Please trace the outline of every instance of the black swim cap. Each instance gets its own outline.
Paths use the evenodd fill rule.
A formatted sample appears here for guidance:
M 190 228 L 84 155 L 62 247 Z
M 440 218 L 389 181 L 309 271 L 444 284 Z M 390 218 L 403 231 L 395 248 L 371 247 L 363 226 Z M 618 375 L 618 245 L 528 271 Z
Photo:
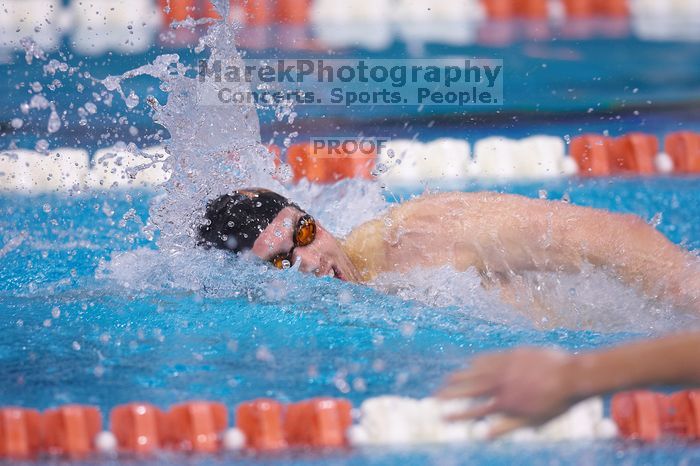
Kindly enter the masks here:
M 284 208 L 291 206 L 301 210 L 298 206 L 279 194 L 263 189 L 255 189 L 238 190 L 232 194 L 223 195 L 208 204 L 205 216 L 208 222 L 200 227 L 200 237 L 204 245 L 211 246 L 236 252 L 240 252 L 251 249 L 259 236 Z

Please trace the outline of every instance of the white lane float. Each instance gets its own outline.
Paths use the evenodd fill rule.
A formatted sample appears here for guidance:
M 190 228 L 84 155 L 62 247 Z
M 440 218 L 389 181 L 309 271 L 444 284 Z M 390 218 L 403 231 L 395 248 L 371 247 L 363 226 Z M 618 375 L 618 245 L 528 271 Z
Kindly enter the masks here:
M 342 48 L 355 47 L 361 47 L 371 50 L 382 50 L 389 46 L 393 38 L 392 25 L 390 21 L 393 5 L 392 0 L 361 0 L 342 2 L 335 0 L 315 0 L 312 5 L 310 11 L 310 19 L 317 37 L 325 46 Z
M 471 167 L 471 175 L 479 177 L 509 179 L 517 178 L 524 179 L 539 179 L 556 177 L 575 174 L 577 170 L 576 164 L 565 156 L 565 143 L 561 138 L 549 136 L 536 135 L 519 140 L 515 140 L 497 136 L 481 139 L 475 143 L 474 154 L 474 162 Z
M 686 41 L 700 41 L 700 3 L 696 0 L 633 0 L 630 5 L 631 9 L 633 29 L 639 38 L 650 41 L 671 41 L 675 40 Z
M 37 161 L 33 169 L 36 185 L 39 191 L 44 192 L 76 192 L 82 189 L 89 170 L 89 159 L 86 151 L 74 149 L 63 148 L 50 152 L 45 159 Z
M 475 144 L 474 149 L 474 161 L 470 168 L 470 173 L 474 176 L 489 178 L 514 178 L 517 173 L 517 164 L 515 160 L 516 144 L 515 140 L 499 136 L 495 136 L 478 140 Z
M 619 172 L 580 170 L 578 163 L 584 163 L 573 142 L 569 149 L 575 153 L 567 157 L 563 138 L 537 135 L 519 140 L 496 137 L 489 137 L 476 141 L 473 160 L 469 141 L 455 138 L 442 138 L 427 143 L 405 139 L 389 140 L 377 156 L 374 173 L 379 181 L 389 187 L 435 186 L 443 182 L 445 188 L 468 179 L 479 178 L 486 180 L 532 180 L 574 175 L 613 176 Z M 72 191 L 83 189 L 112 189 L 151 188 L 159 186 L 169 179 L 168 155 L 161 146 L 141 149 L 123 144 L 98 151 L 88 165 L 85 151 L 67 148 L 54 150 L 45 155 L 22 149 L 0 152 L 0 190 L 29 192 Z M 690 141 L 680 145 L 667 142 L 668 153 L 662 151 L 654 155 L 655 173 L 697 173 L 694 149 L 697 145 L 695 133 L 687 133 L 681 141 Z M 609 155 L 603 154 L 603 162 L 607 163 Z M 683 162 L 689 156 L 692 160 Z
M 40 155 L 32 151 L 17 149 L 19 150 L 11 150 L 0 152 L 0 190 L 4 191 L 19 192 L 31 192 L 34 186 L 32 173 L 28 162 L 27 161 L 29 157 L 37 157 Z
M 471 148 L 468 141 L 451 138 L 440 138 L 424 145 L 424 157 L 417 159 L 417 166 L 421 179 L 432 181 L 436 180 L 449 181 L 460 181 L 466 179 L 469 173 L 469 166 L 471 162 Z
M 543 178 L 558 177 L 562 175 L 564 170 L 563 165 L 565 157 L 565 145 L 564 140 L 558 137 L 537 135 L 519 140 L 516 146 L 516 156 L 518 163 L 518 176 L 525 178 Z
M 27 193 L 68 192 L 76 192 L 82 190 L 88 173 L 89 164 L 87 152 L 79 149 L 61 148 L 44 155 L 30 150 L 11 150 L 0 153 L 0 190 Z
M 30 37 L 43 50 L 47 51 L 55 49 L 60 45 L 62 34 L 70 25 L 68 21 L 69 17 L 64 14 L 63 4 L 62 0 L 4 0 L 0 5 L 0 49 L 22 49 L 21 40 L 26 37 Z
M 236 425 L 229 426 L 227 405 L 209 401 L 188 401 L 172 406 L 166 412 L 148 403 L 134 402 L 114 407 L 110 413 L 110 430 L 102 430 L 101 411 L 96 406 L 74 404 L 61 406 L 43 411 L 13 407 L 0 407 L 0 414 L 11 432 L 22 432 L 23 435 L 6 436 L 0 458 L 27 459 L 48 453 L 49 458 L 73 459 L 96 453 L 109 457 L 125 454 L 131 459 L 136 455 L 149 455 L 163 449 L 190 454 L 203 453 L 211 455 L 222 450 L 234 451 L 244 449 L 249 453 L 278 453 L 290 448 L 321 449 L 325 451 L 352 446 L 406 446 L 432 444 L 465 444 L 486 439 L 498 417 L 492 416 L 477 420 L 449 422 L 447 416 L 464 412 L 474 402 L 467 400 L 445 402 L 431 398 L 415 399 L 389 395 L 366 399 L 354 415 L 351 403 L 345 399 L 320 397 L 287 404 L 268 398 L 260 398 L 239 403 L 235 409 Z M 694 409 L 697 394 L 691 391 L 676 393 L 670 401 L 662 395 L 642 391 L 616 394 L 610 408 L 615 422 L 603 417 L 603 402 L 599 397 L 583 401 L 560 416 L 541 427 L 519 429 L 505 437 L 512 442 L 588 441 L 614 437 L 639 438 L 639 426 L 655 434 L 640 437 L 648 441 L 657 440 L 675 428 L 695 428 Z M 659 420 L 664 413 L 668 419 Z
M 397 0 L 395 9 L 393 11 L 393 18 L 400 36 L 406 43 L 443 43 L 453 45 L 467 45 L 476 41 L 479 24 L 485 17 L 485 12 L 481 3 L 477 0 L 466 0 L 458 2 L 451 0 Z
M 655 157 L 654 164 L 657 171 L 662 174 L 669 174 L 673 172 L 674 168 L 674 163 L 672 159 L 667 152 L 661 152 Z
M 71 38 L 72 47 L 80 53 L 87 55 L 101 55 L 108 51 L 113 51 L 125 53 L 138 53 L 147 50 L 154 41 L 162 22 L 162 13 L 153 0 L 133 0 L 116 2 L 112 0 L 92 0 L 88 1 L 72 1 L 69 8 L 74 21 L 74 28 Z
M 121 145 L 97 151 L 93 157 L 92 166 L 86 179 L 86 187 L 90 189 L 103 190 L 115 188 L 120 189 L 143 188 L 155 187 L 164 183 L 169 179 L 169 173 L 166 166 L 167 152 L 161 147 L 148 148 L 143 150 Z
M 443 138 L 427 143 L 423 143 L 412 140 L 397 140 L 389 141 L 385 150 L 379 155 L 379 163 L 386 168 L 385 172 L 379 178 L 389 186 L 399 186 L 440 181 L 458 181 L 466 179 L 469 175 L 470 155 L 470 144 L 465 140 Z
M 348 434 L 350 443 L 354 445 L 394 445 L 427 444 L 477 441 L 485 439 L 492 425 L 499 420 L 495 417 L 489 417 L 480 420 L 448 422 L 446 416 L 462 411 L 470 405 L 470 401 L 444 402 L 433 398 L 415 399 L 392 396 L 383 396 L 366 400 L 360 407 L 359 423 L 350 428 Z M 536 441 L 589 440 L 615 437 L 618 433 L 614 422 L 603 415 L 603 401 L 599 398 L 592 398 L 573 406 L 570 410 L 542 426 L 537 428 L 522 428 L 510 434 L 505 438 L 514 441 Z
M 383 182 L 390 186 L 398 186 L 414 184 L 421 178 L 417 164 L 417 160 L 424 156 L 425 148 L 425 144 L 415 140 L 401 139 L 387 141 L 385 150 L 379 154 L 378 167 L 383 167 L 380 171 L 379 179 Z

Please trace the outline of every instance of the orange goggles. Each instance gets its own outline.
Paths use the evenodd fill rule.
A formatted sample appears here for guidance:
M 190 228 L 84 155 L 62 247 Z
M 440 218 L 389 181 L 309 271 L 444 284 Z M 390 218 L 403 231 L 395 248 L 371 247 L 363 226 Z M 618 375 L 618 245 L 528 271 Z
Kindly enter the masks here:
M 302 247 L 310 245 L 315 240 L 317 228 L 314 218 L 307 214 L 304 214 L 299 220 L 294 231 L 293 240 L 294 246 L 286 253 L 279 254 L 269 260 L 274 266 L 280 269 L 283 269 L 291 267 L 293 258 L 293 252 L 296 247 Z

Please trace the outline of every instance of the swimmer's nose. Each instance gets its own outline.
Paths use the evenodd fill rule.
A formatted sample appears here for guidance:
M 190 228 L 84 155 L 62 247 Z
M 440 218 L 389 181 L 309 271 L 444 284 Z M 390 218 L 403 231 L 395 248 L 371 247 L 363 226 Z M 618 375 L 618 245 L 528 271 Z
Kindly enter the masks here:
M 331 265 L 326 258 L 324 251 L 327 251 L 328 247 L 329 234 L 320 227 L 316 237 L 312 243 L 307 246 L 299 247 L 295 248 L 293 258 L 295 262 L 301 260 L 300 270 L 305 273 L 313 273 L 320 276 L 329 274 L 331 270 Z
M 300 262 L 300 270 L 305 273 L 316 273 L 320 268 L 320 254 L 310 249 L 312 245 L 295 249 L 293 258 L 295 262 Z

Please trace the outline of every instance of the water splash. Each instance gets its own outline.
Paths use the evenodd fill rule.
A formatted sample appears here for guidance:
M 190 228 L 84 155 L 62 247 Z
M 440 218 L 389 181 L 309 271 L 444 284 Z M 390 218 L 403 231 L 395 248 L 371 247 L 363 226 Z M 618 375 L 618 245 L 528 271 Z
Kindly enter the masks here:
M 276 179 L 272 156 L 261 143 L 256 108 L 252 105 L 204 105 L 197 99 L 201 92 L 216 93 L 223 84 L 212 81 L 199 82 L 190 69 L 181 63 L 178 54 L 160 55 L 153 63 L 102 81 L 108 90 L 117 92 L 127 103 L 135 97 L 125 95 L 121 88 L 122 81 L 141 75 L 155 76 L 169 95 L 165 104 L 148 97 L 154 120 L 170 132 L 171 138 L 165 142 L 172 174 L 161 195 L 151 205 L 148 229 L 160 232 L 157 251 L 142 249 L 117 254 L 98 268 L 97 277 L 115 280 L 126 288 L 141 290 L 181 289 L 219 297 L 243 297 L 256 302 L 274 302 L 282 306 L 292 302 L 306 302 L 314 289 L 321 290 L 317 295 L 337 298 L 341 285 L 300 276 L 297 271 L 276 272 L 250 258 L 237 259 L 222 251 L 206 251 L 196 246 L 197 232 L 207 201 L 225 193 L 248 186 L 267 187 L 288 196 L 319 219 L 331 231 L 339 235 L 347 234 L 357 224 L 374 217 L 387 207 L 378 184 L 347 180 L 332 186 L 320 186 L 303 182 L 291 187 L 280 184 Z M 519 326 L 587 328 L 601 330 L 622 330 L 661 331 L 679 326 L 670 307 L 660 307 L 622 284 L 612 283 L 604 272 L 589 270 L 577 277 L 558 274 L 527 274 L 521 279 L 520 290 L 513 303 L 505 303 L 496 289 L 483 289 L 479 274 L 474 271 L 461 272 L 442 268 L 428 271 L 419 270 L 406 274 L 384 274 L 373 285 L 374 289 L 442 310 L 456 309 L 466 317 Z M 235 27 L 227 22 L 207 20 L 210 24 L 196 51 L 209 52 L 208 63 L 221 62 L 222 67 L 244 65 L 235 44 Z M 228 18 L 228 2 L 216 2 L 222 17 Z M 241 83 L 232 92 L 248 92 L 247 83 Z M 284 104 L 280 111 L 286 115 L 294 115 Z M 194 27 L 186 21 L 181 27 Z
M 147 230 L 159 233 L 158 252 L 141 250 L 115 254 L 110 262 L 103 263 L 98 270 L 98 277 L 109 277 L 128 287 L 178 287 L 208 293 L 237 295 L 253 288 L 252 283 L 264 283 L 260 276 L 250 276 L 261 272 L 248 261 L 231 260 L 230 255 L 219 251 L 204 251 L 197 246 L 197 230 L 203 219 L 204 210 L 209 200 L 241 188 L 255 186 L 274 190 L 291 198 L 314 215 L 331 231 L 339 235 L 347 234 L 353 226 L 372 217 L 387 207 L 377 184 L 349 179 L 326 188 L 304 182 L 292 187 L 279 183 L 272 155 L 261 142 L 257 112 L 254 104 L 207 105 L 199 96 L 215 94 L 225 86 L 233 93 L 250 91 L 248 83 L 218 83 L 213 80 L 200 81 L 192 69 L 182 64 L 177 53 L 158 56 L 153 62 L 122 74 L 105 78 L 102 83 L 108 91 L 115 92 L 128 104 L 135 96 L 126 96 L 122 88 L 123 81 L 145 75 L 157 78 L 168 95 L 166 102 L 159 102 L 153 96 L 146 99 L 153 111 L 153 120 L 168 130 L 170 137 L 165 143 L 165 149 L 170 155 L 166 163 L 171 175 L 163 187 L 163 193 L 152 202 Z M 236 26 L 226 21 L 208 19 L 209 27 L 195 51 L 203 56 L 208 52 L 207 64 L 221 63 L 222 68 L 243 66 L 243 60 L 235 45 Z M 228 18 L 229 2 L 214 2 L 222 18 Z M 282 113 L 293 116 L 286 103 L 281 103 Z M 172 27 L 194 27 L 186 21 Z M 144 285 L 143 275 L 150 276 Z

